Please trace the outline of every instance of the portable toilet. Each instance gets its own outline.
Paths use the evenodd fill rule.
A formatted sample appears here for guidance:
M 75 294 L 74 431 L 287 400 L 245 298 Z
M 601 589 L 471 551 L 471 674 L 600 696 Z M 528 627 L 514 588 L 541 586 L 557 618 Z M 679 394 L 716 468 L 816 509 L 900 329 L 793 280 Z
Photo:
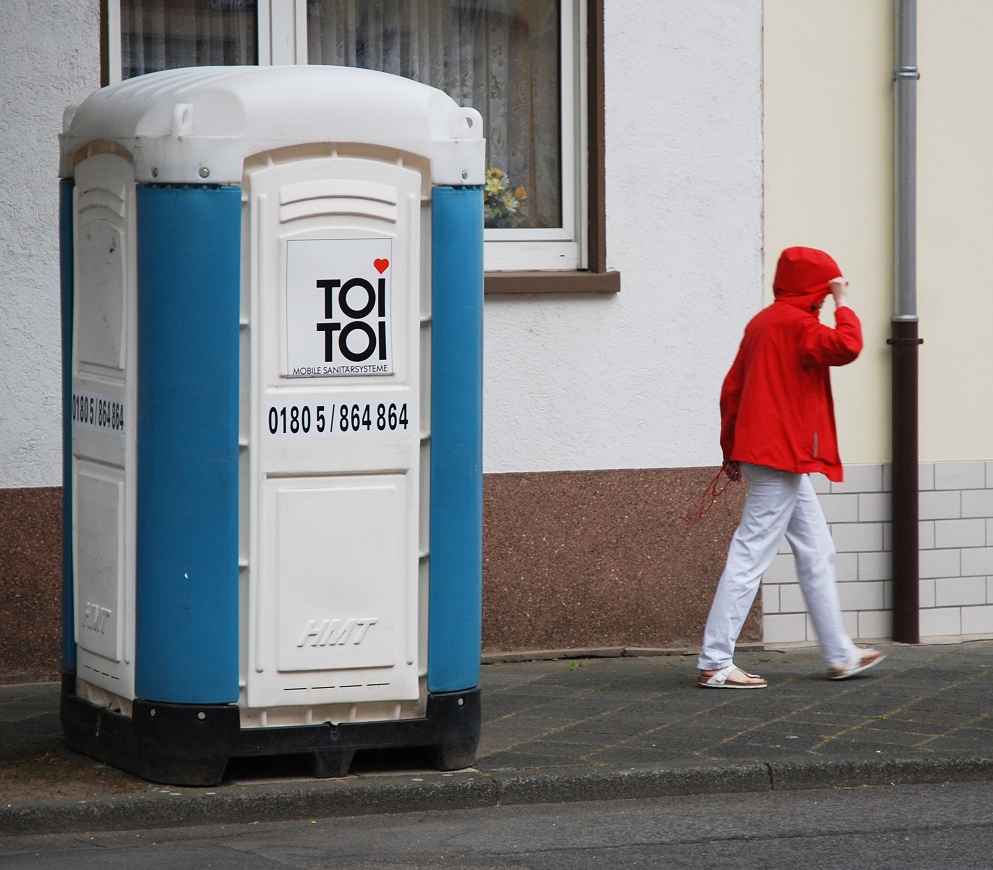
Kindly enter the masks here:
M 317 776 L 344 774 L 359 748 L 430 747 L 434 765 L 445 770 L 470 766 L 478 744 L 481 599 L 481 371 L 484 142 L 479 114 L 431 87 L 383 73 L 351 68 L 306 66 L 179 69 L 149 74 L 101 90 L 66 112 L 61 147 L 65 546 L 62 720 L 69 747 L 152 780 L 180 785 L 217 784 L 231 757 L 306 754 Z

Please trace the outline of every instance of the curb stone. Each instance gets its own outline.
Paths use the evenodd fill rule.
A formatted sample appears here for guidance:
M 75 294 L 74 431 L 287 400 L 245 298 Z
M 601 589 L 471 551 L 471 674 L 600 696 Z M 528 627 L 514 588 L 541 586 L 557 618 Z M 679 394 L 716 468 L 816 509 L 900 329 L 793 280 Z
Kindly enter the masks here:
M 297 783 L 224 786 L 212 791 L 183 789 L 73 801 L 51 800 L 0 805 L 0 832 L 11 835 L 147 829 L 343 817 L 359 815 L 481 808 L 509 805 L 668 797 L 696 794 L 737 793 L 962 781 L 993 781 L 993 756 L 922 759 L 854 760 L 660 766 L 652 765 L 586 770 L 567 769 L 470 771 L 451 774 L 390 775 Z

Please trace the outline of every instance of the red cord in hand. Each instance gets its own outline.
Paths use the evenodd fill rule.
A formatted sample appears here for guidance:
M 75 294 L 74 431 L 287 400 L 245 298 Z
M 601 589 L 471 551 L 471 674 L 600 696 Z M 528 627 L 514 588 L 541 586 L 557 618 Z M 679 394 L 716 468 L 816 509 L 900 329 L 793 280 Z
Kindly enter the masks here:
M 700 522 L 716 501 L 726 490 L 731 483 L 740 480 L 741 472 L 739 463 L 729 459 L 723 463 L 702 493 L 698 510 L 686 515 L 685 522 L 691 526 Z M 722 475 L 727 477 L 727 481 L 721 482 Z

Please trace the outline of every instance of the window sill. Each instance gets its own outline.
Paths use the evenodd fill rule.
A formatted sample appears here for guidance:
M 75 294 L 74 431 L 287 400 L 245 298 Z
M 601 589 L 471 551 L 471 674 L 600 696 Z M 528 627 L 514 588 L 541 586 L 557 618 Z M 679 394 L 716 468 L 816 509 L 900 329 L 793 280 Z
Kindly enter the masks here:
M 617 293 L 620 289 L 620 273 L 616 271 L 599 272 L 581 271 L 509 271 L 507 272 L 486 272 L 484 279 L 484 291 L 486 295 L 504 294 L 595 293 Z

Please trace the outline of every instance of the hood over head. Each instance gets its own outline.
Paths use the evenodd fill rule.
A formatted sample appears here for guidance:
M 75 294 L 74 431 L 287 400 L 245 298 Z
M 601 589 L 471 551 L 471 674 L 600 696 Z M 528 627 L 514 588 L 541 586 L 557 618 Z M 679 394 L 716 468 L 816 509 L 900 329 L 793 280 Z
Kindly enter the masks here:
M 817 314 L 816 306 L 820 304 L 829 293 L 829 284 L 832 279 L 842 276 L 842 272 L 833 258 L 822 250 L 799 246 L 785 249 L 779 259 L 773 284 L 774 294 L 776 299 Z

